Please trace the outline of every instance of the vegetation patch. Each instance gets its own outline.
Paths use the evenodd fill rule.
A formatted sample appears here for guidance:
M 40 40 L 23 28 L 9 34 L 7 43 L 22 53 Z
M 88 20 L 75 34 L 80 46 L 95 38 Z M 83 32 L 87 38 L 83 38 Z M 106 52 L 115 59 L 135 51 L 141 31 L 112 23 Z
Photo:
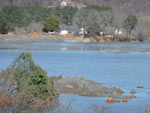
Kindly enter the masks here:
M 26 27 L 33 22 L 37 22 L 44 21 L 48 18 L 49 13 L 49 9 L 43 7 L 39 5 L 23 6 L 19 6 L 11 5 L 9 6 L 4 6 L 4 7 L 0 9 L 0 33 L 3 34 L 7 34 L 9 32 L 14 31 L 15 27 Z M 3 28 L 5 29 L 2 29 Z
M 59 21 L 57 17 L 49 17 L 47 21 L 45 22 L 43 30 L 45 32 L 51 31 L 52 32 L 59 30 Z
M 21 53 L 12 63 L 5 73 L 5 74 L 9 80 L 4 81 L 10 82 L 10 84 L 8 86 L 7 95 L 11 95 L 9 97 L 13 98 L 14 102 L 18 105 L 40 107 L 49 107 L 51 104 L 52 100 L 56 97 L 58 98 L 59 93 L 56 92 L 54 86 L 53 81 L 50 79 L 48 79 L 48 76 L 45 70 L 42 69 L 39 65 L 35 65 L 31 55 L 30 53 Z

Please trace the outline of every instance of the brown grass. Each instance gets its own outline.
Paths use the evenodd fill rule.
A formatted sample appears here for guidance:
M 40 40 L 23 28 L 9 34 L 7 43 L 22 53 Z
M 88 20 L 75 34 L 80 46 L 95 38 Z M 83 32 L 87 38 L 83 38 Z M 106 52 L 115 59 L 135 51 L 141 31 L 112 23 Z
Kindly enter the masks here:
M 0 96 L 0 107 L 9 107 L 13 105 L 13 101 L 11 97 L 7 95 L 5 96 Z
M 68 33 L 63 36 L 67 37 L 72 37 L 74 35 L 72 33 Z

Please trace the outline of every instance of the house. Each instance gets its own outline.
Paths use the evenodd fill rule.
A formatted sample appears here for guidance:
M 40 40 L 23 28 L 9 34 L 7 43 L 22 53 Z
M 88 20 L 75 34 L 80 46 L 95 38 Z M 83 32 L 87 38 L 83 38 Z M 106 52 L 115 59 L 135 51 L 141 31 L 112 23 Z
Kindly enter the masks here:
M 72 0 L 63 0 L 61 3 L 61 7 L 70 6 L 71 6 L 72 2 Z
M 122 29 L 116 29 L 115 31 L 115 35 L 123 35 L 124 34 L 124 30 Z
M 83 35 L 83 30 L 81 29 L 77 29 L 71 28 L 68 30 L 61 30 L 59 34 L 59 35 L 64 36 L 68 34 L 71 35 L 72 33 L 72 36 L 76 36 Z
M 65 35 L 69 33 L 69 31 L 67 30 L 61 30 L 60 33 L 60 35 L 64 36 Z
M 61 3 L 61 7 L 63 7 L 67 6 L 67 2 L 66 1 L 62 1 Z
M 100 32 L 100 36 L 104 37 L 102 36 L 104 36 L 104 32 Z
M 60 7 L 70 6 L 75 7 L 79 9 L 86 7 L 86 5 L 82 3 L 78 3 L 71 0 L 64 0 L 62 1 L 61 1 L 60 5 L 62 6 Z
M 81 28 L 79 32 L 79 35 L 83 35 L 84 33 L 84 28 Z

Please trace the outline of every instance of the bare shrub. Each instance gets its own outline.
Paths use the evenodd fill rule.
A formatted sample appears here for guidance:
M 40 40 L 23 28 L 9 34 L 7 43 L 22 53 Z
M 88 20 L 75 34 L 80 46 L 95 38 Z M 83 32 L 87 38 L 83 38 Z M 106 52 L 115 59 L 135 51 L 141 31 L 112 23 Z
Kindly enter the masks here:
M 72 101 L 71 101 L 66 104 L 59 103 L 59 104 L 54 113 L 75 113 L 72 108 Z
M 112 112 L 111 108 L 105 106 L 99 105 L 95 105 L 97 104 L 93 105 L 92 109 L 94 113 L 112 113 Z
M 103 25 L 102 25 L 104 22 L 104 18 L 102 18 L 102 16 L 99 12 L 94 9 L 83 9 L 79 11 L 78 11 L 75 16 L 74 18 L 74 22 L 76 23 L 79 28 L 84 28 L 84 34 L 85 36 L 86 32 L 91 35 L 92 33 L 92 35 L 96 35 L 100 32 L 98 31 L 101 31 Z

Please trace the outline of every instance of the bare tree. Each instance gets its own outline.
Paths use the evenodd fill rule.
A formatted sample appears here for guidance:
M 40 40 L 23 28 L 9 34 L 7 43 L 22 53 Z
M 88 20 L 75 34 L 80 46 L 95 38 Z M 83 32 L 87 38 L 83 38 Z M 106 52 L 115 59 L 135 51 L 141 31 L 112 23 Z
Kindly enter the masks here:
M 67 103 L 66 104 L 58 103 L 58 107 L 56 109 L 54 113 L 74 113 L 74 112 L 72 108 L 72 103 L 73 101 L 72 100 Z
M 77 12 L 74 18 L 75 23 L 77 24 L 79 28 L 83 28 L 84 29 L 84 33 L 87 32 L 90 34 L 95 35 L 97 34 L 102 30 L 104 19 L 100 13 L 94 9 L 90 9 L 84 8 Z

